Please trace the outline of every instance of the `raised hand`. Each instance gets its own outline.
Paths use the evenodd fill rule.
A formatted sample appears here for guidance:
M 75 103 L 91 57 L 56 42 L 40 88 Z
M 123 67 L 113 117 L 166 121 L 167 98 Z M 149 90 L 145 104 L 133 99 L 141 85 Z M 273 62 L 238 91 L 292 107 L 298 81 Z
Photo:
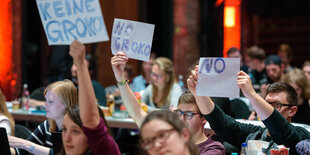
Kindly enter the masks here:
M 117 81 L 120 82 L 125 80 L 124 77 L 124 69 L 126 64 L 128 60 L 128 59 L 127 55 L 123 52 L 117 52 L 119 53 L 115 53 L 117 54 L 111 58 L 111 63 L 114 74 Z
M 191 71 L 191 75 L 188 77 L 187 82 L 188 89 L 192 92 L 193 95 L 196 95 L 196 88 L 198 80 L 198 67 L 200 66 L 196 65 L 194 70 Z
M 237 74 L 237 84 L 238 86 L 241 90 L 245 96 L 245 97 L 249 98 L 254 94 L 256 93 L 252 85 L 250 77 L 244 72 L 243 71 L 239 71 Z
M 87 63 L 85 59 L 85 46 L 83 44 L 76 40 L 75 40 L 71 43 L 70 48 L 69 54 L 73 57 L 73 61 L 74 65 L 76 65 L 78 67 L 82 66 L 80 65 L 85 65 Z

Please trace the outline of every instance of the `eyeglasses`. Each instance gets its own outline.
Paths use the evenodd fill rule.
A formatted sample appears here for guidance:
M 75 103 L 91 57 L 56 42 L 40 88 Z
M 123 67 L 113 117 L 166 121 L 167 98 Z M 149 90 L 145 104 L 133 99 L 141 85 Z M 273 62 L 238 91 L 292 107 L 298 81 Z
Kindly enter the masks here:
M 182 116 L 188 120 L 191 120 L 195 114 L 196 115 L 201 114 L 200 112 L 195 113 L 187 111 L 183 111 L 179 109 L 174 110 L 174 111 L 180 118 Z
M 163 76 L 164 75 L 157 74 L 152 72 L 151 75 L 152 76 L 158 78 L 162 78 Z
M 154 145 L 155 141 L 159 143 L 162 143 L 168 139 L 172 133 L 172 131 L 174 131 L 176 130 L 172 128 L 172 129 L 163 130 L 159 131 L 157 135 L 155 137 L 143 140 L 142 139 L 142 143 L 141 143 L 144 149 L 147 150 L 148 150 L 154 147 Z
M 279 109 L 280 111 L 282 106 L 286 106 L 291 107 L 295 105 L 283 104 L 279 102 L 267 102 L 277 110 L 279 111 Z

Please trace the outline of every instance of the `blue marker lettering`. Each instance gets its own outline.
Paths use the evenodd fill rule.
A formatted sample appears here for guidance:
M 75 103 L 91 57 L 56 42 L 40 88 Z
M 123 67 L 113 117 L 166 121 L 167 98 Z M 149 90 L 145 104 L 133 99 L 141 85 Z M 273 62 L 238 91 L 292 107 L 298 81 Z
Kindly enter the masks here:
M 60 23 L 54 20 L 51 21 L 50 21 L 46 24 L 46 28 L 45 28 L 46 30 L 48 39 L 52 41 L 52 42 L 56 42 L 60 39 L 62 41 L 64 41 L 62 34 L 60 30 L 51 30 L 52 34 L 58 34 L 56 35 L 58 36 L 54 37 L 50 34 L 50 30 L 49 29 L 52 24 L 58 24 L 56 25 L 60 26 Z
M 127 45 L 128 45 L 129 41 L 128 39 L 123 39 L 122 46 L 121 50 L 123 51 L 127 51 L 125 52 L 129 51 L 129 49 Z
M 115 47 L 113 47 L 117 50 L 115 51 L 119 51 L 120 47 L 120 42 L 119 44 L 120 37 L 116 37 L 114 41 L 114 43 Z
M 89 33 L 89 36 L 97 35 L 96 34 L 93 30 L 92 27 L 92 21 L 93 17 L 88 18 L 86 17 L 85 16 L 85 21 L 88 33 Z
M 114 33 L 115 35 L 117 32 L 117 35 L 121 35 L 122 30 L 125 24 L 123 23 L 118 22 Z
M 39 8 L 44 20 L 47 20 L 48 18 L 51 19 L 52 18 L 50 14 L 48 13 L 48 9 L 50 5 L 50 2 L 44 2 L 46 3 L 41 4 L 43 3 L 39 3 Z
M 138 51 L 138 46 L 139 46 L 137 42 L 133 42 L 131 46 L 131 50 L 135 53 L 139 52 Z
M 145 46 L 145 43 L 140 43 L 139 45 L 139 49 L 137 54 L 143 54 L 142 48 Z
M 95 18 L 94 16 L 93 23 L 93 30 L 96 32 L 101 32 L 103 28 L 103 19 L 98 16 L 96 16 Z M 99 22 L 96 22 L 97 21 Z
M 53 7 L 56 17 L 61 18 L 59 17 L 64 17 L 65 15 L 63 11 L 62 4 L 63 6 L 63 2 L 61 1 L 54 1 L 53 3 Z
M 85 7 L 87 12 L 91 12 L 95 11 L 95 8 L 91 8 L 91 4 L 90 3 L 94 1 L 92 0 L 85 0 Z
M 125 33 L 126 37 L 129 37 L 133 31 L 133 25 L 132 24 L 128 24 L 125 29 Z
M 80 0 L 80 5 L 79 3 L 80 7 L 79 8 L 78 4 L 75 2 L 79 0 L 73 0 L 73 11 L 76 16 L 77 12 L 77 11 L 82 14 L 84 13 L 84 8 L 82 0 Z
M 68 41 L 69 39 L 70 41 L 68 34 L 70 34 L 74 39 L 78 39 L 77 38 L 71 31 L 75 29 L 76 27 L 71 21 L 67 20 L 63 20 L 62 22 L 63 28 L 64 33 Z M 68 26 L 70 27 L 67 27 Z
M 71 5 L 69 0 L 65 0 L 65 6 L 67 13 L 68 17 L 69 16 L 72 14 L 71 9 Z
M 145 56 L 149 56 L 151 50 L 150 45 L 147 45 L 144 50 L 144 54 Z
M 225 61 L 221 58 L 217 58 L 215 61 L 214 66 L 214 70 L 218 73 L 222 73 L 225 69 Z M 217 68 L 217 62 L 220 61 L 222 62 L 222 68 L 220 69 Z
M 85 37 L 87 33 L 86 34 L 87 30 L 86 25 L 79 17 L 76 21 L 76 31 L 80 38 L 81 37 Z M 79 27 L 83 29 L 83 31 L 81 32 L 79 32 Z

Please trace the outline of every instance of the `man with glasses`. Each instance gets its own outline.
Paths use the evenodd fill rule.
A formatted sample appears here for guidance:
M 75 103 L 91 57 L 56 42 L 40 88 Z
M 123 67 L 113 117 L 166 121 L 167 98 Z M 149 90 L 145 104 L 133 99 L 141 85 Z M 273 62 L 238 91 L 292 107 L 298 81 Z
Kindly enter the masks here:
M 191 75 L 188 79 L 188 87 L 195 96 L 199 109 L 217 135 L 225 141 L 240 149 L 241 148 L 241 144 L 250 140 L 259 140 L 268 141 L 269 143 L 268 148 L 263 148 L 263 152 L 270 155 L 270 149 L 279 145 L 284 145 L 290 148 L 290 154 L 297 154 L 295 146 L 298 142 L 304 139 L 310 138 L 310 133 L 304 128 L 290 125 L 291 119 L 295 114 L 297 110 L 297 93 L 291 86 L 281 83 L 277 83 L 271 84 L 267 91 L 265 100 L 258 95 L 253 88 L 250 77 L 245 73 L 241 71 L 238 73 L 237 84 L 241 89 L 243 93 L 250 101 L 254 108 L 266 127 L 266 128 L 238 122 L 228 116 L 208 97 L 196 96 L 196 88 L 198 77 L 198 66 L 194 69 Z
M 212 139 L 207 137 L 205 132 L 204 127 L 207 121 L 206 120 L 200 112 L 196 103 L 195 96 L 189 91 L 187 91 L 181 95 L 179 99 L 177 109 L 173 112 L 177 113 L 181 120 L 182 120 L 188 125 L 191 130 L 192 134 L 193 132 L 192 138 L 195 144 L 199 147 L 200 153 L 200 155 L 207 154 L 211 154 L 224 155 L 225 151 L 224 147 L 220 142 L 212 140 Z

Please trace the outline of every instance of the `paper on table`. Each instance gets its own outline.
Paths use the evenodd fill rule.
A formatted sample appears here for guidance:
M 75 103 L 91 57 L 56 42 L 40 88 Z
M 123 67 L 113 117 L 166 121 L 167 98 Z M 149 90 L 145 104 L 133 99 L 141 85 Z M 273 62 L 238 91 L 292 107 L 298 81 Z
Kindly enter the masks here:
M 122 51 L 126 53 L 129 58 L 137 59 L 138 60 L 149 61 L 149 55 L 150 57 L 153 35 L 155 26 L 152 24 L 143 23 L 139 22 L 115 18 L 114 20 L 112 32 L 111 46 L 112 54 L 116 55 L 115 54 L 119 51 Z
M 237 73 L 239 72 L 240 68 L 240 58 L 221 58 L 203 57 L 205 58 L 200 58 L 199 64 L 198 83 L 196 89 L 197 95 L 199 96 L 222 97 L 239 97 L 240 90 L 239 89 L 236 83 L 237 79 Z

